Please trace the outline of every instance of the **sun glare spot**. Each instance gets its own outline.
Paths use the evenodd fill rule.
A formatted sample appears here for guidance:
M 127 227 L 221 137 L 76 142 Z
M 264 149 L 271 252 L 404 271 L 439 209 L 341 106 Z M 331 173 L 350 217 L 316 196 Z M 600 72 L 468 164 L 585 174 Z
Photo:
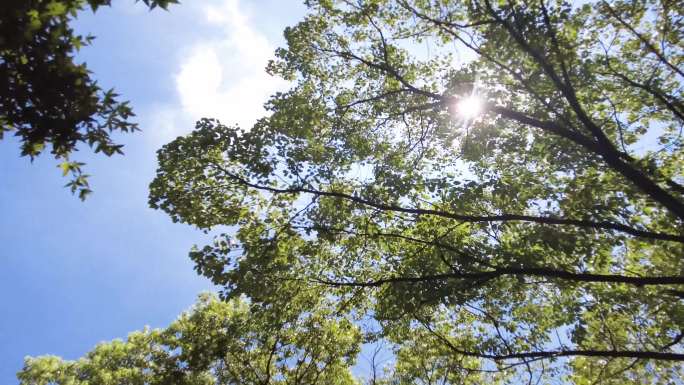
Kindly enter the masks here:
M 475 95 L 470 95 L 460 99 L 456 105 L 456 109 L 459 116 L 464 119 L 469 120 L 474 118 L 481 114 L 483 110 L 483 102 L 481 98 Z

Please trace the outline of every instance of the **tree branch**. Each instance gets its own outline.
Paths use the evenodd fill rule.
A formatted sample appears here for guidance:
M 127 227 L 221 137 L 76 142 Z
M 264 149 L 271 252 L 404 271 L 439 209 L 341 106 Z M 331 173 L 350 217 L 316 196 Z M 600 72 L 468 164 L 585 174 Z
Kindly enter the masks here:
M 440 340 L 453 352 L 459 355 L 488 359 L 495 361 L 504 361 L 516 359 L 520 360 L 529 359 L 547 359 L 561 357 L 582 356 L 586 357 L 623 358 L 635 358 L 649 360 L 684 361 L 684 354 L 654 351 L 614 350 L 607 351 L 603 350 L 561 349 L 557 350 L 537 351 L 533 351 L 503 354 L 491 354 L 482 352 L 470 351 L 461 349 L 455 346 L 449 339 L 434 331 L 425 321 L 418 319 L 428 331 Z
M 506 276 L 531 276 L 560 279 L 578 282 L 603 283 L 619 283 L 637 286 L 658 285 L 673 285 L 684 284 L 684 277 L 678 276 L 640 277 L 617 275 L 582 273 L 575 273 L 567 271 L 544 268 L 525 268 L 503 267 L 491 271 L 471 272 L 457 272 L 411 277 L 393 277 L 369 281 L 336 281 L 316 279 L 314 281 L 326 285 L 340 287 L 378 287 L 390 284 L 430 282 L 435 281 L 443 281 L 455 279 L 468 280 L 490 280 Z
M 534 216 L 517 214 L 505 214 L 486 216 L 460 214 L 430 209 L 410 208 L 387 203 L 374 201 L 342 192 L 328 191 L 321 191 L 310 188 L 300 187 L 278 188 L 253 183 L 229 171 L 217 164 L 212 164 L 230 178 L 239 184 L 259 190 L 277 194 L 298 194 L 302 193 L 343 199 L 367 206 L 382 210 L 418 215 L 429 215 L 452 219 L 457 221 L 474 223 L 493 222 L 509 222 L 513 221 L 530 222 L 545 225 L 564 225 L 597 230 L 599 229 L 616 231 L 632 235 L 636 237 L 684 243 L 684 236 L 642 230 L 622 224 L 606 221 L 597 222 L 586 220 Z

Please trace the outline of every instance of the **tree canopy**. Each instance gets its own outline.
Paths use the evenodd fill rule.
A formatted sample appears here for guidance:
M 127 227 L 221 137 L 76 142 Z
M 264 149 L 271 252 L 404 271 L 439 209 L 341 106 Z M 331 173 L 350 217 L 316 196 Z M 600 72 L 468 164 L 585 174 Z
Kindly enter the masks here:
M 263 309 L 249 327 L 264 332 L 261 319 L 305 321 L 319 314 L 332 326 L 342 322 L 345 331 L 314 345 L 347 364 L 353 362 L 353 343 L 385 341 L 394 354 L 393 366 L 370 382 L 393 384 L 509 384 L 530 383 L 621 384 L 676 384 L 684 375 L 684 193 L 682 131 L 684 123 L 683 72 L 684 6 L 675 0 L 587 1 L 307 0 L 308 14 L 303 21 L 285 31 L 287 46 L 278 50 L 267 70 L 295 83 L 291 90 L 274 95 L 267 104 L 270 113 L 251 127 L 237 127 L 202 118 L 192 133 L 174 140 L 158 151 L 159 169 L 150 187 L 150 206 L 167 212 L 174 221 L 192 224 L 203 230 L 226 229 L 213 243 L 190 251 L 197 271 L 221 287 L 220 295 L 229 305 L 246 297 L 254 309 Z M 253 380 L 218 379 L 222 366 L 246 359 L 261 364 L 272 340 L 227 357 L 236 341 L 245 338 L 242 329 L 224 340 L 222 327 L 198 328 L 199 337 L 182 346 L 167 341 L 159 351 L 171 358 L 163 373 L 181 371 L 187 379 L 204 372 L 215 383 L 249 383 Z M 85 364 L 95 363 L 96 370 L 111 370 L 107 360 L 87 358 L 70 364 L 49 357 L 28 362 L 22 375 L 26 384 L 50 367 L 72 367 L 86 380 Z M 155 358 L 143 353 L 137 372 L 147 375 Z M 196 372 L 189 357 L 199 350 L 207 354 Z M 317 328 L 293 326 L 298 334 L 321 333 Z M 342 363 L 336 378 L 348 381 Z M 271 382 L 285 381 L 285 374 L 274 377 Z M 165 375 L 138 382 L 154 383 Z
M 263 312 L 240 298 L 225 303 L 209 295 L 203 295 L 191 311 L 183 314 L 166 329 L 147 330 L 131 333 L 125 341 L 117 340 L 100 344 L 83 358 L 76 361 L 66 361 L 54 356 L 28 358 L 18 377 L 21 385 L 67 384 L 71 385 L 158 384 L 191 385 L 234 384 L 309 384 L 344 385 L 353 383 L 349 367 L 357 353 L 361 335 L 352 323 L 343 319 L 336 319 L 323 311 L 311 309 L 304 315 L 281 312 Z
M 275 95 L 267 104 L 270 114 L 250 128 L 232 127 L 211 119 L 200 120 L 194 132 L 160 149 L 158 174 L 151 186 L 150 205 L 167 212 L 173 220 L 205 228 L 238 226 L 227 247 L 203 246 L 190 252 L 198 271 L 222 287 L 224 298 L 244 295 L 269 306 L 281 306 L 310 289 L 338 299 L 338 311 L 353 317 L 370 317 L 382 328 L 378 335 L 395 344 L 399 366 L 430 362 L 461 376 L 446 383 L 546 382 L 667 384 L 682 376 L 684 308 L 682 129 L 684 113 L 682 96 L 684 23 L 681 3 L 670 1 L 542 1 L 310 0 L 307 18 L 285 32 L 288 46 L 279 50 L 268 71 L 296 83 L 290 91 Z M 421 349 L 422 356 L 400 353 L 406 348 Z
M 83 199 L 91 191 L 88 186 L 87 177 L 82 170 L 83 163 L 74 161 L 70 156 L 80 144 L 89 145 L 96 153 L 101 152 L 108 156 L 122 153 L 122 145 L 115 143 L 109 135 L 113 132 L 135 132 L 139 127 L 130 119 L 135 115 L 127 102 L 121 101 L 113 90 L 103 90 L 92 77 L 85 64 L 75 60 L 74 56 L 81 47 L 92 43 L 94 36 L 82 36 L 75 33 L 70 24 L 78 13 L 89 7 L 94 11 L 103 6 L 109 6 L 112 0 L 4 0 L 0 8 L 0 140 L 7 133 L 13 133 L 20 139 L 22 156 L 28 156 L 32 159 L 50 147 L 50 152 L 62 162 L 60 166 L 64 174 L 73 176 L 68 186 Z M 165 8 L 178 0 L 142 0 L 151 9 L 158 7 Z

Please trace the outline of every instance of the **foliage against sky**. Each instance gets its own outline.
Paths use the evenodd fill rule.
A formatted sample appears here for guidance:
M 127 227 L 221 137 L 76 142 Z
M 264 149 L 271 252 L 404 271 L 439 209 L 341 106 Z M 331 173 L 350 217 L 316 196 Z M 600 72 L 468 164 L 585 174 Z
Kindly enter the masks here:
M 89 7 L 94 13 L 99 7 L 111 5 L 111 0 L 5 0 L 0 9 L 0 140 L 7 133 L 19 136 L 21 143 L 21 154 L 32 159 L 48 149 L 58 159 L 63 161 L 60 166 L 65 176 L 70 174 L 73 178 L 67 185 L 83 199 L 91 192 L 86 175 L 82 170 L 83 163 L 70 159 L 71 154 L 84 144 L 105 155 L 122 154 L 122 145 L 115 143 L 110 135 L 114 132 L 132 132 L 138 129 L 137 123 L 132 122 L 133 112 L 128 103 L 119 101 L 118 96 L 113 90 L 102 90 L 84 63 L 75 62 L 74 56 L 81 47 L 91 44 L 94 37 L 75 34 L 71 24 L 78 13 Z M 178 0 L 142 0 L 151 10 L 157 7 L 166 8 Z
M 312 309 L 304 315 L 283 311 L 266 312 L 250 306 L 246 301 L 238 299 L 223 302 L 211 295 L 202 295 L 191 311 L 183 314 L 166 329 L 147 330 L 131 333 L 125 342 L 118 340 L 101 344 L 79 361 L 66 361 L 54 356 L 45 356 L 27 360 L 24 368 L 18 375 L 21 384 L 141 384 L 207 385 L 214 384 L 312 384 L 342 385 L 354 383 L 348 368 L 358 352 L 360 333 L 353 324 L 343 319 L 337 320 L 329 314 Z
M 297 83 L 290 91 L 276 95 L 267 104 L 272 113 L 252 127 L 232 127 L 210 119 L 199 121 L 194 133 L 176 140 L 159 151 L 159 174 L 151 186 L 151 204 L 179 220 L 205 229 L 236 224 L 239 229 L 227 247 L 206 246 L 191 253 L 199 272 L 223 287 L 225 298 L 244 294 L 269 306 L 280 306 L 301 293 L 314 290 L 339 299 L 339 311 L 351 317 L 373 317 L 398 350 L 420 345 L 430 361 L 448 364 L 451 383 L 542 381 L 585 383 L 669 383 L 682 374 L 683 272 L 682 256 L 684 207 L 682 180 L 682 39 L 684 32 L 680 3 L 668 1 L 603 1 L 572 4 L 560 2 L 424 1 L 309 1 L 310 12 L 304 21 L 285 31 L 288 46 L 280 50 L 268 70 Z M 483 113 L 474 117 L 462 112 L 462 101 L 474 94 L 482 100 Z M 397 369 L 404 366 L 415 355 L 398 353 Z M 461 62 L 454 55 L 465 50 L 474 55 L 473 61 Z
M 221 286 L 226 305 L 210 301 L 218 310 L 246 296 L 254 306 L 252 330 L 267 336 L 278 329 L 258 317 L 298 319 L 292 326 L 306 337 L 308 317 L 321 311 L 327 321 L 349 325 L 350 334 L 333 333 L 323 347 L 344 358 L 339 375 L 361 341 L 388 340 L 397 360 L 377 381 L 388 383 L 483 383 L 672 384 L 682 377 L 684 306 L 682 251 L 684 210 L 680 130 L 684 112 L 681 95 L 683 26 L 680 3 L 665 1 L 597 2 L 575 5 L 560 2 L 342 1 L 310 1 L 307 19 L 285 31 L 287 43 L 268 70 L 297 84 L 289 91 L 275 95 L 268 103 L 271 114 L 252 127 L 231 127 L 210 119 L 201 120 L 192 134 L 177 139 L 159 151 L 159 172 L 151 187 L 150 205 L 168 212 L 172 219 L 205 229 L 236 225 L 238 230 L 190 253 L 198 272 Z M 133 334 L 145 343 L 106 343 L 75 364 L 48 357 L 28 360 L 22 379 L 28 384 L 62 380 L 53 376 L 73 372 L 72 381 L 91 381 L 93 375 L 113 375 L 107 350 L 125 346 L 124 360 L 142 357 L 126 375 L 139 377 L 158 362 L 145 351 L 159 345 L 165 364 L 149 382 L 177 373 L 182 382 L 199 378 L 218 383 L 230 383 L 201 370 L 228 362 L 225 350 L 206 348 L 224 330 L 211 323 L 178 350 L 156 332 Z M 225 349 L 244 338 L 244 329 L 226 335 Z M 361 340 L 351 330 L 353 324 L 373 326 Z M 206 366 L 187 365 L 195 351 Z M 458 60 L 465 50 L 474 60 Z

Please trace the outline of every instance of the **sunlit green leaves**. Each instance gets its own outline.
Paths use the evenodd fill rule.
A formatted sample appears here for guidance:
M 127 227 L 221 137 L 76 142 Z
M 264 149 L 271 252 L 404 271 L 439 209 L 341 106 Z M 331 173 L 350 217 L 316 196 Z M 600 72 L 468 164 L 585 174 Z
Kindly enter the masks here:
M 224 303 L 209 295 L 203 295 L 191 311 L 183 314 L 166 329 L 145 330 L 131 333 L 125 341 L 117 340 L 100 344 L 78 361 L 66 361 L 54 356 L 27 358 L 23 369 L 18 375 L 21 385 L 168 384 L 206 385 L 215 384 L 327 384 L 332 385 L 355 384 L 350 371 L 360 347 L 360 335 L 356 327 L 349 321 L 337 318 L 325 309 L 311 309 L 304 315 L 261 309 L 240 298 Z
M 233 129 L 208 120 L 199 121 L 197 130 L 160 150 L 158 176 L 152 184 L 150 202 L 175 219 L 204 228 L 237 224 L 230 250 L 212 245 L 191 252 L 198 271 L 222 286 L 225 298 L 244 295 L 276 308 L 292 301 L 303 309 L 323 301 L 358 320 L 372 319 L 382 329 L 377 334 L 389 340 L 400 359 L 391 374 L 407 382 L 430 377 L 454 383 L 552 381 L 560 378 L 578 383 L 601 383 L 610 372 L 626 383 L 667 383 L 682 371 L 683 274 L 682 204 L 681 75 L 682 50 L 672 37 L 684 33 L 668 2 L 617 2 L 580 5 L 563 2 L 309 1 L 309 16 L 286 31 L 287 47 L 278 50 L 269 71 L 296 82 L 290 91 L 275 95 L 267 105 L 271 113 L 251 128 Z M 458 101 L 474 94 L 487 104 L 483 113 L 466 120 L 456 114 Z M 468 51 L 473 59 L 458 59 Z
M 134 115 L 130 106 L 111 90 L 103 90 L 93 78 L 85 65 L 74 62 L 74 54 L 84 46 L 92 43 L 93 37 L 77 35 L 70 26 L 76 15 L 88 5 L 95 11 L 99 6 L 110 6 L 110 0 L 42 0 L 36 1 L 6 0 L 0 10 L 0 134 L 11 131 L 18 137 L 21 144 L 21 154 L 32 158 L 48 150 L 60 161 L 68 162 L 69 156 L 83 144 L 108 156 L 122 153 L 122 145 L 116 144 L 110 136 L 116 132 L 132 132 L 138 129 L 137 124 L 132 121 Z M 90 192 L 85 173 L 70 173 L 75 177 L 66 185 L 83 200 Z M 164 7 L 178 2 L 174 0 L 143 0 L 149 8 Z

